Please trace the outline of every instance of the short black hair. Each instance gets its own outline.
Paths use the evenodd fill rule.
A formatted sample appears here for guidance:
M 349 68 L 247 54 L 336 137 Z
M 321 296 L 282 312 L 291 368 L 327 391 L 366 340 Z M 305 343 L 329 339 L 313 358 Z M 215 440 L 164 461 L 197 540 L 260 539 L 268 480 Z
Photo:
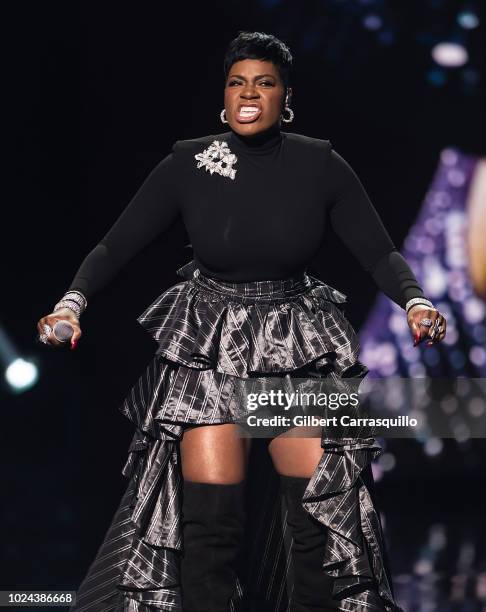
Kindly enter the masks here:
M 240 31 L 237 36 L 229 44 L 225 53 L 223 66 L 225 82 L 233 63 L 246 59 L 253 59 L 268 60 L 272 61 L 275 65 L 286 89 L 290 86 L 293 58 L 288 46 L 279 39 L 273 35 L 260 32 L 256 32 Z

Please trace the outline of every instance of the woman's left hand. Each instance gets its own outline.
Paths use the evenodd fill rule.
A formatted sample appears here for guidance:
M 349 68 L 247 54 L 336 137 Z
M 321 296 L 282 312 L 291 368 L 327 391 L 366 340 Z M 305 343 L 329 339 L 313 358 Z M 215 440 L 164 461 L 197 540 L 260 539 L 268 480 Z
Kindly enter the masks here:
M 429 308 L 422 304 L 418 304 L 409 309 L 407 317 L 408 323 L 414 337 L 414 341 L 413 345 L 416 346 L 423 340 L 428 340 L 427 345 L 428 346 L 441 341 L 446 336 L 446 319 L 439 311 L 433 308 Z

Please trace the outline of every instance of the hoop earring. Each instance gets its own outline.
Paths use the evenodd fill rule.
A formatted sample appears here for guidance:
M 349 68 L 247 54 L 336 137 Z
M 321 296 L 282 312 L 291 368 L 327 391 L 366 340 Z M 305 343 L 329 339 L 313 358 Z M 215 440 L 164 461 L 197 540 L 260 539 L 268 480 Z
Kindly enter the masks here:
M 283 112 L 280 115 L 283 122 L 288 123 L 292 122 L 294 118 L 294 113 L 292 109 L 288 106 L 286 105 Z M 285 118 L 283 113 L 286 111 L 290 112 L 289 113 L 289 118 L 287 119 Z
M 220 114 L 220 118 L 222 123 L 228 123 L 225 116 L 225 109 L 223 109 Z

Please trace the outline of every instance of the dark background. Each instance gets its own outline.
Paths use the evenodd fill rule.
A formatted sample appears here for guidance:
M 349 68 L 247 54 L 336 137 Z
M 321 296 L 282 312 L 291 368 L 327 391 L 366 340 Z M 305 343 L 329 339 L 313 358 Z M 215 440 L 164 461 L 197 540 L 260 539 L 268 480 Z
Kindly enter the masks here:
M 480 27 L 463 33 L 471 58 L 465 69 L 437 69 L 429 54 L 433 42 L 458 34 L 456 18 L 461 2 L 235 1 L 206 3 L 20 3 L 4 9 L 8 51 L 4 54 L 5 148 L 7 155 L 2 212 L 2 294 L 0 322 L 21 354 L 35 361 L 40 369 L 40 382 L 25 394 L 12 395 L 3 381 L 1 386 L 3 484 L 1 589 L 76 589 L 102 539 L 126 483 L 121 474 L 133 428 L 116 409 L 153 354 L 155 343 L 134 320 L 157 295 L 177 281 L 174 270 L 192 257 L 183 227 L 178 226 L 143 250 L 89 306 L 82 320 L 84 335 L 75 351 L 53 350 L 35 343 L 36 324 L 64 293 L 85 255 L 104 235 L 153 167 L 169 152 L 173 141 L 224 131 L 219 115 L 223 107 L 223 55 L 227 44 L 241 30 L 257 30 L 275 34 L 287 43 L 294 55 L 293 102 L 295 121 L 282 129 L 331 140 L 336 149 L 355 168 L 398 248 L 416 214 L 444 146 L 456 146 L 467 152 L 484 156 L 484 30 Z M 426 525 L 455 512 L 473 525 L 481 495 L 480 465 L 466 471 L 452 443 L 444 463 L 420 472 L 420 459 L 413 442 L 404 442 L 403 462 L 419 468 L 395 470 L 393 481 L 380 483 L 378 490 L 383 508 L 403 531 L 396 534 L 390 560 L 396 572 L 406 572 L 410 541 L 404 538 L 403 524 L 418 525 L 418 540 Z M 331 235 L 310 270 L 349 296 L 348 316 L 358 332 L 378 290 L 337 239 Z M 384 20 L 379 32 L 365 29 L 361 22 L 367 12 L 378 12 Z M 433 489 L 426 507 L 419 500 Z

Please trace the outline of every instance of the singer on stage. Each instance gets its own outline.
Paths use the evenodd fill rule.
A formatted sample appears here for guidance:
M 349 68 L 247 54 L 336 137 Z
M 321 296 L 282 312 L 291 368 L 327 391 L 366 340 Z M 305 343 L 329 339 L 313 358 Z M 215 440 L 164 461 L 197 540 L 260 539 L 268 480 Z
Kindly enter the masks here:
M 242 31 L 228 46 L 224 59 L 224 108 L 213 111 L 225 126 L 223 132 L 174 142 L 171 152 L 158 163 L 106 235 L 86 257 L 52 313 L 37 322 L 41 341 L 56 347 L 65 345 L 52 332 L 57 320 L 73 325 L 72 347 L 81 338 L 80 317 L 85 308 L 132 257 L 182 217 L 193 247 L 193 259 L 178 271 L 182 281 L 165 290 L 137 319 L 158 344 L 157 352 L 120 407 L 135 428 L 124 470 L 129 485 L 105 538 L 78 591 L 76 610 L 220 612 L 257 610 L 301 612 L 339 610 L 399 610 L 393 594 L 379 518 L 363 475 L 381 449 L 374 439 L 329 441 L 324 427 L 319 438 L 279 434 L 267 443 L 281 497 L 271 498 L 273 517 L 266 528 L 247 531 L 246 492 L 253 476 L 246 468 L 255 439 L 240 437 L 237 422 L 245 408 L 234 393 L 239 381 L 323 377 L 335 382 L 364 378 L 368 369 L 358 358 L 359 341 L 343 310 L 347 296 L 306 272 L 321 245 L 328 222 L 384 294 L 401 307 L 411 330 L 411 342 L 440 342 L 446 334 L 446 320 L 425 296 L 408 264 L 397 250 L 354 171 L 328 141 L 281 129 L 293 121 L 291 78 L 292 57 L 288 47 L 273 35 Z M 249 560 L 242 557 L 243 544 L 255 542 L 264 533 L 261 549 Z M 284 532 L 291 537 L 291 548 L 283 548 Z M 156 261 L 152 274 L 164 263 Z

